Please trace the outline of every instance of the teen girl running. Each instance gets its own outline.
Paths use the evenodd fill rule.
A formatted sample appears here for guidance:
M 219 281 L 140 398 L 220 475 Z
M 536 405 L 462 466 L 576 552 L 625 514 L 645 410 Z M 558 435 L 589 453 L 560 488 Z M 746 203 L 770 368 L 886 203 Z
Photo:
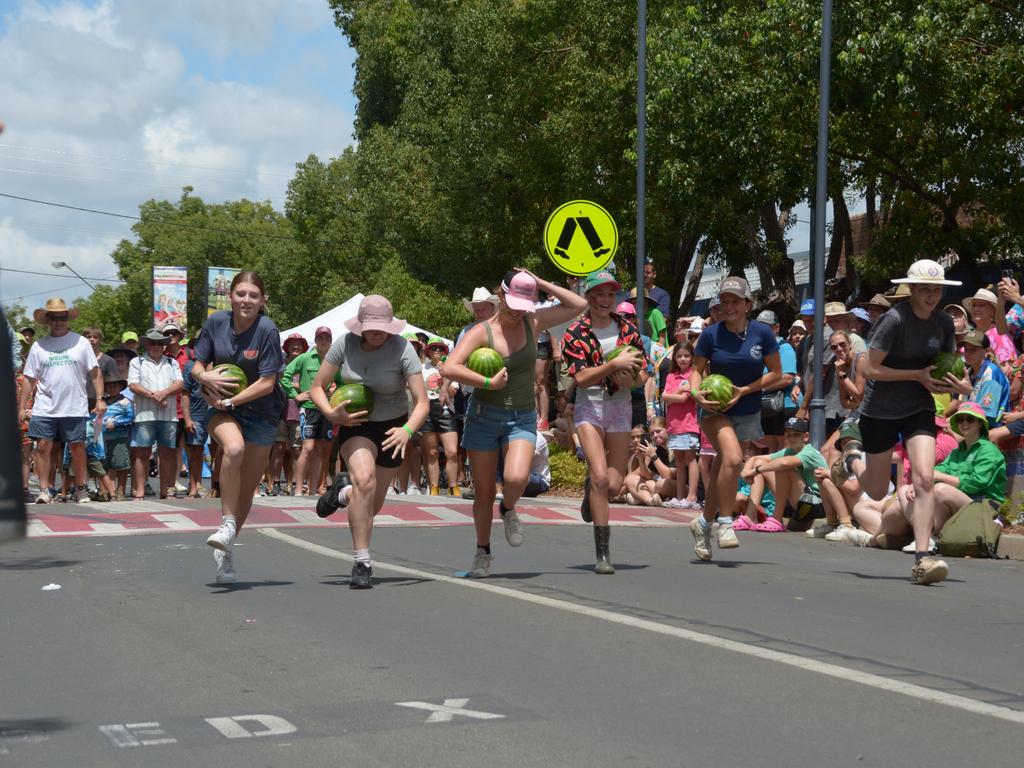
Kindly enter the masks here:
M 476 537 L 476 550 L 469 576 L 476 578 L 488 577 L 493 558 L 490 545 L 499 451 L 504 454 L 502 497 L 499 509 L 504 525 L 505 538 L 511 547 L 523 544 L 521 525 L 514 508 L 527 485 L 536 446 L 537 418 L 534 386 L 537 350 L 536 338 L 540 331 L 570 320 L 585 308 L 585 302 L 577 295 L 521 269 L 507 272 L 497 292 L 499 310 L 491 317 L 469 328 L 445 363 L 444 376 L 452 380 L 475 388 L 468 404 L 462 445 L 468 452 L 474 485 L 473 509 Z M 465 364 L 471 353 L 481 347 L 490 347 L 503 356 L 504 366 L 492 379 L 471 371 Z M 534 311 L 538 288 L 560 303 Z
M 584 521 L 593 522 L 596 557 L 595 573 L 612 575 L 615 571 L 610 559 L 609 499 L 619 494 L 627 469 L 632 412 L 630 389 L 633 385 L 634 372 L 647 369 L 649 361 L 643 350 L 643 341 L 636 325 L 627 318 L 612 311 L 620 285 L 609 272 L 603 270 L 588 274 L 581 283 L 587 303 L 587 314 L 567 329 L 563 342 L 563 357 L 567 365 L 567 373 L 575 379 L 577 389 L 574 412 L 575 426 L 589 469 L 581 510 Z M 606 357 L 622 344 L 629 346 L 609 362 Z
M 722 320 L 704 330 L 696 344 L 691 383 L 693 395 L 700 409 L 701 428 L 713 445 L 717 455 L 712 463 L 703 513 L 691 523 L 695 554 L 701 561 L 710 561 L 712 556 L 712 524 L 720 514 L 717 540 L 720 548 L 736 548 L 739 544 L 732 527 L 732 511 L 744 455 L 750 444 L 763 436 L 761 424 L 761 392 L 777 384 L 781 378 L 781 362 L 776 338 L 770 326 L 747 319 L 753 304 L 748 282 L 740 277 L 726 277 L 718 290 Z M 718 373 L 726 376 L 734 385 L 734 397 L 725 405 L 710 399 L 698 388 L 706 375 Z
M 419 358 L 411 345 L 399 334 L 407 322 L 395 317 L 390 302 L 381 295 L 369 295 L 362 299 L 356 317 L 344 322 L 349 332 L 332 343 L 309 390 L 313 402 L 330 421 L 338 425 L 338 438 L 351 485 L 345 483 L 345 476 L 339 473 L 330 489 L 318 499 L 316 510 L 319 517 L 327 517 L 340 508 L 347 508 L 355 559 L 349 585 L 351 589 L 370 589 L 373 585 L 372 562 L 369 551 L 374 516 L 379 512 L 396 473 L 403 460 L 408 443 L 426 419 L 429 409 Z M 362 384 L 374 393 L 372 410 L 349 413 L 345 410 L 348 400 L 331 407 L 326 390 L 339 372 L 344 382 Z M 407 386 L 412 395 L 414 408 L 408 413 Z
M 208 432 L 221 447 L 222 455 L 220 486 L 222 521 L 220 528 L 206 540 L 213 549 L 217 568 L 216 579 L 219 584 L 233 584 L 237 578 L 233 562 L 233 544 L 250 511 L 254 492 L 265 469 L 276 434 L 278 421 L 286 400 L 278 381 L 284 365 L 278 328 L 265 314 L 266 292 L 262 278 L 254 271 L 241 271 L 231 281 L 229 292 L 230 310 L 216 312 L 208 318 L 195 347 L 195 363 L 190 374 L 201 386 L 203 396 L 212 409 L 208 423 Z M 234 395 L 235 379 L 211 368 L 222 363 L 235 364 L 246 374 L 249 386 Z
M 910 296 L 880 318 L 871 337 L 869 350 L 863 365 L 863 375 L 867 382 L 860 408 L 860 428 L 864 444 L 851 440 L 843 451 L 843 466 L 857 475 L 863 490 L 873 499 L 881 500 L 888 489 L 894 446 L 902 439 L 911 463 L 914 505 L 913 526 L 915 542 L 915 562 L 911 577 L 912 583 L 925 585 L 944 580 L 948 574 L 946 562 L 929 556 L 929 539 L 932 533 L 935 514 L 934 470 L 937 427 L 933 394 L 952 392 L 959 382 L 951 373 L 941 382 L 932 378 L 933 360 L 939 352 L 955 352 L 953 319 L 939 308 L 944 286 L 960 286 L 960 282 L 945 279 L 943 266 L 934 261 L 921 259 L 910 266 L 906 278 L 894 279 L 893 284 L 909 284 Z

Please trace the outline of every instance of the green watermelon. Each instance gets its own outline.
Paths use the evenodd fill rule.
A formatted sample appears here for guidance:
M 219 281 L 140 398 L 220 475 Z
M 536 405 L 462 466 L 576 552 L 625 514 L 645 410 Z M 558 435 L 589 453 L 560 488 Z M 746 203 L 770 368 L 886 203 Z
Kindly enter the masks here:
M 951 373 L 958 378 L 963 378 L 965 371 L 963 359 L 955 353 L 941 352 L 933 359 L 932 364 L 935 367 L 931 374 L 932 379 L 940 380 L 944 378 L 946 374 Z
M 489 378 L 493 377 L 501 370 L 505 367 L 504 359 L 497 351 L 489 347 L 479 347 L 470 354 L 466 364 L 469 369 L 485 377 Z
M 214 366 L 213 371 L 222 371 L 225 376 L 234 379 L 237 383 L 237 385 L 232 393 L 232 397 L 247 388 L 249 383 L 246 374 L 239 366 L 228 363 L 225 363 Z
M 372 391 L 363 384 L 355 383 L 347 383 L 337 388 L 330 398 L 330 405 L 335 408 L 344 400 L 350 401 L 345 410 L 350 414 L 365 411 L 372 413 L 374 405 L 374 396 Z
M 704 379 L 699 387 L 701 391 L 707 393 L 708 398 L 717 402 L 722 406 L 726 405 L 732 398 L 734 394 L 734 385 L 728 378 L 720 374 L 712 374 Z
M 606 362 L 610 362 L 620 355 L 625 350 L 630 348 L 638 350 L 642 356 L 642 351 L 631 345 L 619 345 L 608 354 L 605 359 Z M 634 368 L 633 386 L 638 387 L 642 385 L 640 378 L 640 367 Z

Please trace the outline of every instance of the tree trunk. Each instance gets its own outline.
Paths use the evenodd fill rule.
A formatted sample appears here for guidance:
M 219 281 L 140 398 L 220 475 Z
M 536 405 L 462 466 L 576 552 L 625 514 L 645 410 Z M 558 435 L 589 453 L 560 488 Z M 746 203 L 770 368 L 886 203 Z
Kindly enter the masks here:
M 712 249 L 710 238 L 705 238 L 697 251 L 696 259 L 687 286 L 686 291 L 678 310 L 677 316 L 686 316 L 691 312 L 702 278 L 707 257 Z
M 844 248 L 846 249 L 847 261 L 849 266 L 852 255 L 853 244 L 851 223 L 848 209 L 841 193 L 832 196 L 834 208 L 834 219 L 832 236 L 825 271 L 825 281 L 831 280 L 836 277 Z
M 670 306 L 672 318 L 665 318 L 670 323 L 679 313 L 679 303 L 687 275 L 694 260 L 695 253 L 700 239 L 700 234 L 690 230 L 684 230 L 679 233 L 675 246 L 672 250 L 670 268 L 671 281 L 670 288 Z
M 794 266 L 793 261 L 788 256 L 788 246 L 785 239 L 784 224 L 789 215 L 789 210 L 784 210 L 781 215 L 777 211 L 775 201 L 770 201 L 762 206 L 760 213 L 760 221 L 770 248 L 764 253 L 759 247 L 754 255 L 759 272 L 762 276 L 762 284 L 757 308 L 771 308 L 780 317 L 780 321 L 788 323 L 793 314 L 796 301 L 796 292 Z

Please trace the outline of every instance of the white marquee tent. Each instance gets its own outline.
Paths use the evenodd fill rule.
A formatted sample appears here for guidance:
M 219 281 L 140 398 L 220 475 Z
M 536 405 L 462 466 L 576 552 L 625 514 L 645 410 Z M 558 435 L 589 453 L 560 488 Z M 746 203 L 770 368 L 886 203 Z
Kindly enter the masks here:
M 342 304 L 300 325 L 281 332 L 281 343 L 292 333 L 300 333 L 312 347 L 314 340 L 315 329 L 322 326 L 330 327 L 335 339 L 347 332 L 344 322 L 357 315 L 359 304 L 365 296 L 361 293 L 357 293 Z M 431 332 L 408 323 L 403 332 L 423 332 L 431 336 L 436 335 Z M 449 338 L 445 340 L 451 348 L 454 343 Z

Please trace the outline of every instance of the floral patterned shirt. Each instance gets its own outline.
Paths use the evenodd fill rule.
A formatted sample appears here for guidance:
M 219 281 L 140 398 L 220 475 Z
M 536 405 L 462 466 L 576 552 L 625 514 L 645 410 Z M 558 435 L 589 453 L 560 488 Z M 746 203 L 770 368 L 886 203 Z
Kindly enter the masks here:
M 562 341 L 563 349 L 562 354 L 566 364 L 566 372 L 570 377 L 587 367 L 595 367 L 605 362 L 601 350 L 601 345 L 593 331 L 589 311 L 567 328 Z M 643 340 L 635 324 L 620 315 L 611 313 L 612 320 L 620 325 L 616 346 L 628 345 L 640 350 L 643 357 L 642 367 L 646 371 L 652 362 L 644 350 Z M 606 377 L 604 384 L 606 391 L 613 395 L 619 388 Z

